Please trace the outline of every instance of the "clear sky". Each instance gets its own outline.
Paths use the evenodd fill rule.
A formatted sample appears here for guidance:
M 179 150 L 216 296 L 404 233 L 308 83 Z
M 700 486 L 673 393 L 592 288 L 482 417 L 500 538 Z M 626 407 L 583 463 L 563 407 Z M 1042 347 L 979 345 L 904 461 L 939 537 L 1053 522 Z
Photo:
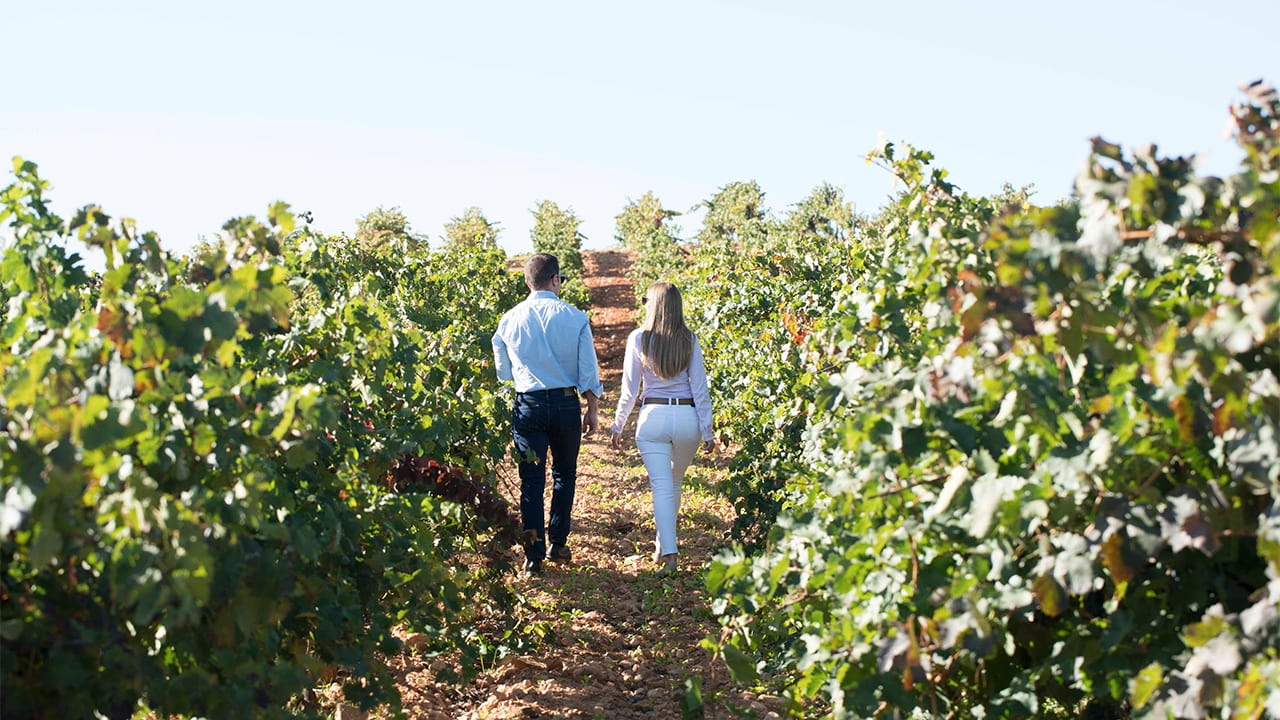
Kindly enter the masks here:
M 1041 203 L 1067 195 L 1095 134 L 1129 147 L 1153 141 L 1168 154 L 1199 153 L 1208 172 L 1229 173 L 1241 157 L 1224 135 L 1228 110 L 1241 84 L 1259 78 L 1280 84 L 1280 0 L 1109 0 L 986 2 L 724 1 L 580 1 L 326 2 L 0 0 L 5 69 L 0 77 L 0 154 L 34 160 L 52 185 L 53 209 L 65 216 L 91 202 L 159 233 L 165 246 L 181 253 L 233 216 L 260 215 L 276 199 L 313 213 L 320 231 L 353 233 L 356 219 L 376 207 L 400 206 L 416 231 L 439 239 L 446 221 L 475 205 L 502 228 L 500 242 L 513 254 L 530 250 L 531 209 L 544 198 L 578 213 L 588 248 L 614 247 L 614 219 L 628 201 L 652 190 L 668 208 L 685 212 L 733 180 L 756 180 L 779 213 L 824 181 L 842 187 L 860 212 L 874 212 L 894 189 L 887 173 L 862 161 L 879 136 L 931 150 L 963 190 L 990 193 L 1004 184 L 1034 185 Z M 700 227 L 697 212 L 679 219 L 687 237 Z

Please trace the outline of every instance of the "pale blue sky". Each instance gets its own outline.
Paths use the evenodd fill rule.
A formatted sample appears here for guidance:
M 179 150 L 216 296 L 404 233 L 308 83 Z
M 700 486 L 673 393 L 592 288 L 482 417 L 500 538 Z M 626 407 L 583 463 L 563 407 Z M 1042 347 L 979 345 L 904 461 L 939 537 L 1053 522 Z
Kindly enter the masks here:
M 353 232 L 356 218 L 378 206 L 402 208 L 417 231 L 438 239 L 446 221 L 474 205 L 502 225 L 501 243 L 512 253 L 529 250 L 530 209 L 547 198 L 580 215 L 589 248 L 613 247 L 614 215 L 650 189 L 670 208 L 685 211 L 731 181 L 757 180 L 775 211 L 783 211 L 823 181 L 840 186 L 860 211 L 873 212 L 893 190 L 888 174 L 862 161 L 880 134 L 930 150 L 965 190 L 983 194 L 1008 184 L 1034 184 L 1043 203 L 1065 196 L 1095 134 L 1129 146 L 1155 141 L 1167 154 L 1201 153 L 1209 172 L 1231 172 L 1240 158 L 1223 133 L 1239 84 L 1261 77 L 1280 84 L 1280 0 L 1055 2 L 698 2 L 279 2 L 4 2 L 0 24 L 5 53 L 0 110 L 0 154 L 35 160 L 52 184 L 53 206 L 63 216 L 91 201 L 160 233 L 166 247 L 181 252 L 234 216 L 261 213 L 275 199 L 312 212 L 322 232 Z M 687 236 L 698 229 L 697 213 L 680 219 Z

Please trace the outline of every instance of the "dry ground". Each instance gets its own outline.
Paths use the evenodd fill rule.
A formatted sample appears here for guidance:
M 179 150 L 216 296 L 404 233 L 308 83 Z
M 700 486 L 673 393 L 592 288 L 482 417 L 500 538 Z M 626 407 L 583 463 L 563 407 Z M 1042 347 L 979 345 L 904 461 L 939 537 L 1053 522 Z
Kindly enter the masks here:
M 601 424 L 607 431 L 583 442 L 570 542 L 574 561 L 569 565 L 546 563 L 542 577 L 509 579 L 525 597 L 522 611 L 529 619 L 547 622 L 551 631 L 544 642 L 530 653 L 507 658 L 472 682 L 461 686 L 438 681 L 435 673 L 442 667 L 408 653 L 392 660 L 409 717 L 456 720 L 681 718 L 680 703 L 688 677 L 701 676 L 708 718 L 775 717 L 780 701 L 731 686 L 721 660 L 712 661 L 699 642 L 716 631 L 701 573 L 720 545 L 732 517 L 730 504 L 713 491 L 727 458 L 701 455 L 686 478 L 679 525 L 681 549 L 679 573 L 671 577 L 658 576 L 651 556 L 655 529 L 647 477 L 633 444 L 634 412 L 626 433 L 627 449 L 618 453 L 609 448 L 607 432 L 617 398 L 625 338 L 634 325 L 635 294 L 626 273 L 631 257 L 622 250 L 585 252 L 585 279 L 593 297 L 592 325 L 607 395 L 601 405 Z M 512 468 L 500 479 L 504 495 L 518 508 L 518 481 Z

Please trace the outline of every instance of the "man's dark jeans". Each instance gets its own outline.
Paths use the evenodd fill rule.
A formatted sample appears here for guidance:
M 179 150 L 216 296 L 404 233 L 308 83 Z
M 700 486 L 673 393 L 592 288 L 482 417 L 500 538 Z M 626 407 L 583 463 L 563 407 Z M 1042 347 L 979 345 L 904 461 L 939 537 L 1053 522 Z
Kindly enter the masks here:
M 575 494 L 576 468 L 582 433 L 580 406 L 577 395 L 558 390 L 517 394 L 513 407 L 513 429 L 521 483 L 521 505 L 522 529 L 535 531 L 536 542 L 526 548 L 527 559 L 540 560 L 546 558 L 548 537 L 552 544 L 565 544 L 570 530 L 570 516 Z M 549 517 L 544 524 L 544 500 L 548 449 L 550 450 L 553 482 Z M 526 461 L 529 451 L 537 457 L 536 462 Z

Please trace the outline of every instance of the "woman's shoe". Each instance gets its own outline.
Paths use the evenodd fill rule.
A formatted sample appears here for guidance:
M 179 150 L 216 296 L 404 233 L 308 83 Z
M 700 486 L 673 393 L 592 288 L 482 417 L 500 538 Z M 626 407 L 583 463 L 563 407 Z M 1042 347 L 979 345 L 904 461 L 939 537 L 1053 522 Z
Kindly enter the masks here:
M 661 556 L 662 566 L 657 573 L 660 575 L 670 575 L 675 573 L 677 569 L 677 553 L 673 553 Z

